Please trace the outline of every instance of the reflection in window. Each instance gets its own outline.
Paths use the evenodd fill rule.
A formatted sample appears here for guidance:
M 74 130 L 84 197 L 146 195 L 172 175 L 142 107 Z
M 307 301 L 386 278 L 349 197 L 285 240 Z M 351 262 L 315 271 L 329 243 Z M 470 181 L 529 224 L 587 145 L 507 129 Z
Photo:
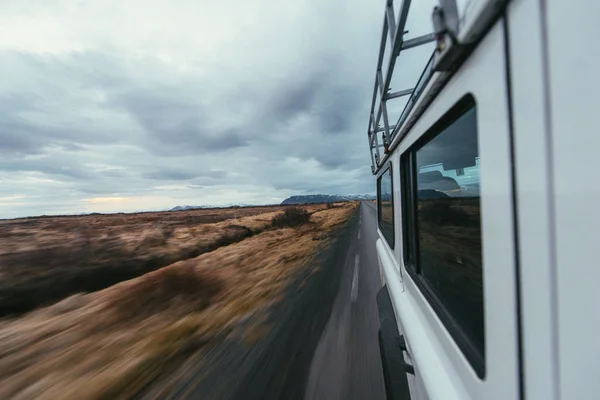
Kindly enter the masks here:
M 473 105 L 438 134 L 415 151 L 417 197 L 417 245 L 418 270 L 427 285 L 473 348 L 482 358 L 484 354 L 484 322 L 481 235 L 479 186 L 480 179 L 475 105 Z
M 378 191 L 378 220 L 380 229 L 382 232 L 391 248 L 394 248 L 394 223 L 393 200 L 392 175 L 391 166 L 378 179 L 378 183 L 377 187 Z

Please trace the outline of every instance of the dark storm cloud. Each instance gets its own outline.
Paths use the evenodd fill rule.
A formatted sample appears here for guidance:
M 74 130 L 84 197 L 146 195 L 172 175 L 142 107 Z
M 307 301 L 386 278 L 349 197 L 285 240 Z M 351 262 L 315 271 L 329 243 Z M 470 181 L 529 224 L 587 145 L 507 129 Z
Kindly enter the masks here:
M 353 124 L 357 112 L 365 100 L 356 94 L 360 92 L 360 85 L 346 82 L 335 75 L 336 64 L 332 63 L 326 71 L 322 66 L 312 71 L 307 70 L 304 76 L 299 76 L 290 81 L 284 81 L 273 91 L 270 101 L 262 111 L 267 120 L 288 123 L 299 117 L 309 117 L 315 120 L 315 129 L 326 134 L 348 131 Z
M 305 76 L 299 76 L 287 81 L 283 81 L 274 94 L 269 112 L 270 117 L 283 122 L 288 121 L 293 118 L 310 111 L 314 106 L 315 101 L 324 90 L 327 85 L 328 75 L 325 71 L 316 70 L 318 71 L 310 72 Z
M 156 154 L 168 156 L 175 156 L 183 154 L 195 154 L 199 152 L 218 151 L 228 150 L 245 146 L 248 142 L 242 138 L 239 133 L 231 129 L 211 128 L 207 126 L 206 121 L 210 118 L 198 103 L 198 99 L 190 95 L 190 88 L 180 87 L 163 88 L 158 87 L 151 89 L 143 89 L 133 88 L 124 93 L 120 93 L 111 100 L 113 106 L 123 109 L 128 113 L 140 124 L 145 134 L 140 145 Z

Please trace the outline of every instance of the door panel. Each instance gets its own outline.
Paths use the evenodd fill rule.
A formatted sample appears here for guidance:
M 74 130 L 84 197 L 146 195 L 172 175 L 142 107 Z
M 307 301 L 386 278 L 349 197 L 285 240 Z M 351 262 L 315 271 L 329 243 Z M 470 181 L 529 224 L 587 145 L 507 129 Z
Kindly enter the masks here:
M 483 317 L 485 342 L 484 374 L 478 374 L 465 354 L 464 346 L 459 346 L 456 335 L 450 332 L 448 323 L 440 318 L 443 312 L 427 294 L 416 273 L 401 260 L 404 287 L 400 284 L 390 284 L 389 289 L 398 317 L 399 327 L 406 337 L 411 360 L 415 368 L 415 378 L 410 379 L 414 398 L 439 399 L 518 399 L 518 374 L 515 273 L 515 259 L 511 171 L 510 166 L 510 144 L 509 119 L 505 72 L 504 33 L 502 24 L 498 22 L 434 101 L 396 150 L 402 154 L 422 140 L 449 110 L 468 94 L 472 95 L 476 102 L 478 139 L 482 245 L 484 309 Z M 402 202 L 397 201 L 396 215 L 401 216 Z M 393 271 L 383 270 L 387 279 L 393 278 Z M 455 173 L 461 175 L 465 172 L 460 169 Z M 406 226 L 404 218 L 401 225 Z
M 600 53 L 598 46 L 588 46 L 586 38 L 596 38 L 600 32 L 598 22 L 600 11 L 600 2 L 548 0 L 546 4 L 545 15 L 546 22 L 549 101 L 548 105 L 550 152 L 553 163 L 552 173 L 554 205 L 554 282 L 556 289 L 556 335 L 557 349 L 555 359 L 559 366 L 558 387 L 561 399 L 597 399 L 600 394 L 600 342 L 597 337 L 600 326 L 600 314 L 598 310 L 598 282 L 600 278 L 598 255 L 600 216 L 597 205 L 600 194 L 600 185 L 598 179 L 598 150 L 600 143 L 598 132 L 598 92 L 600 88 L 598 77 L 598 64 Z

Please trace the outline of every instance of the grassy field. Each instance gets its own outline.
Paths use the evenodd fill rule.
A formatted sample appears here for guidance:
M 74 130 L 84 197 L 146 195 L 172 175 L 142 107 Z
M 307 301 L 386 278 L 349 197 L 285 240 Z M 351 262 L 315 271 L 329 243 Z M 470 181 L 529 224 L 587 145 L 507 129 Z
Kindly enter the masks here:
M 0 322 L 0 398 L 23 399 L 111 399 L 140 397 L 152 386 L 152 397 L 161 398 L 177 381 L 183 365 L 202 356 L 203 350 L 221 341 L 238 326 L 244 325 L 244 340 L 250 344 L 265 335 L 271 327 L 265 323 L 268 307 L 283 300 L 283 289 L 299 272 L 313 267 L 312 259 L 332 240 L 332 230 L 346 221 L 357 207 L 357 203 L 343 203 L 332 206 L 314 205 L 304 207 L 308 213 L 285 218 L 282 207 L 183 211 L 179 212 L 47 218 L 0 221 L 2 294 L 1 301 L 5 317 Z M 320 273 L 316 267 L 311 273 Z
M 234 243 L 261 232 L 270 227 L 272 217 L 282 211 L 282 206 L 218 209 L 211 209 L 154 213 L 99 215 L 7 220 L 0 221 L 0 316 L 18 315 L 44 305 L 49 305 L 71 294 L 101 290 L 121 281 L 133 278 L 180 260 L 191 258 L 224 245 Z M 311 212 L 326 207 L 321 205 L 310 207 Z

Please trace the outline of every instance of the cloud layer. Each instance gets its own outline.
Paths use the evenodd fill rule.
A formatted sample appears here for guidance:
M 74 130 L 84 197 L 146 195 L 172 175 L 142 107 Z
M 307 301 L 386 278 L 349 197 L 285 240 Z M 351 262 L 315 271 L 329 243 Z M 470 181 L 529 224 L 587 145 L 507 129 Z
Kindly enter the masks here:
M 0 217 L 95 211 L 127 211 L 168 208 L 180 204 L 275 203 L 294 193 L 373 193 L 374 187 L 365 132 L 384 5 L 367 0 L 277 2 L 258 0 L 238 4 L 190 1 L 96 1 L 38 0 L 24 7 L 10 1 L 0 7 Z M 409 65 L 410 74 L 417 75 L 423 63 L 420 59 Z

